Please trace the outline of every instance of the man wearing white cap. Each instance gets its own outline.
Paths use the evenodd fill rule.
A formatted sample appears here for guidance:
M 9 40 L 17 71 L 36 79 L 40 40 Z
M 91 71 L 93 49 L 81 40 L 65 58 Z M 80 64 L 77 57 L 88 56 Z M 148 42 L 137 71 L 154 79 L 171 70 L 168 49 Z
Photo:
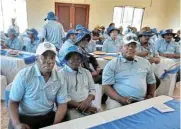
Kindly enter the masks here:
M 54 45 L 48 42 L 44 42 L 39 45 L 36 51 L 37 57 L 37 62 L 34 66 L 28 67 L 20 71 L 15 78 L 12 84 L 10 93 L 9 110 L 11 119 L 9 125 L 9 129 L 38 129 L 44 127 L 61 122 L 66 112 L 67 108 L 67 103 L 68 101 L 67 96 L 66 83 L 63 76 L 62 76 L 53 68 L 55 64 L 55 58 L 57 53 Z M 58 107 L 56 113 L 53 110 L 55 102 L 58 103 Z
M 107 64 L 104 69 L 103 74 L 103 78 L 102 82 L 105 89 L 106 94 L 109 96 L 107 102 L 106 101 L 107 109 L 112 109 L 138 101 L 144 100 L 145 99 L 154 97 L 154 93 L 156 88 L 155 83 L 156 82 L 155 77 L 152 71 L 151 70 L 151 66 L 148 60 L 145 59 L 141 57 L 136 56 L 136 48 L 138 43 L 138 39 L 136 35 L 132 33 L 127 33 L 123 38 L 123 43 L 121 47 L 121 51 L 122 53 L 118 58 L 114 59 Z

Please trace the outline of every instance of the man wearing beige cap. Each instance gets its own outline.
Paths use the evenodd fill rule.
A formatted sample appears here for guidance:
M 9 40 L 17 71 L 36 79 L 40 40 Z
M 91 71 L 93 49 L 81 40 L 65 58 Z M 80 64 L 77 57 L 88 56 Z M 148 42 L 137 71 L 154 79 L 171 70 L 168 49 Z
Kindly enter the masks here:
M 10 118 L 9 129 L 36 129 L 44 127 L 61 122 L 66 112 L 67 108 L 67 101 L 68 103 L 66 85 L 64 78 L 53 68 L 55 64 L 55 58 L 57 53 L 54 45 L 48 42 L 45 42 L 38 45 L 36 52 L 37 56 L 37 63 L 33 66 L 23 69 L 18 73 L 13 82 L 10 93 L 9 108 Z M 53 111 L 54 103 L 58 103 L 58 107 L 56 113 Z
M 105 89 L 106 94 L 109 96 L 107 101 L 106 103 L 107 109 L 112 109 L 138 101 L 154 97 L 154 93 L 156 88 L 155 83 L 156 82 L 155 77 L 151 69 L 151 65 L 148 60 L 145 59 L 141 57 L 136 56 L 136 48 L 138 43 L 138 39 L 136 35 L 132 33 L 127 33 L 123 38 L 123 43 L 121 47 L 121 53 L 122 53 L 119 57 L 114 59 L 107 64 L 104 69 L 103 74 L 102 84 Z

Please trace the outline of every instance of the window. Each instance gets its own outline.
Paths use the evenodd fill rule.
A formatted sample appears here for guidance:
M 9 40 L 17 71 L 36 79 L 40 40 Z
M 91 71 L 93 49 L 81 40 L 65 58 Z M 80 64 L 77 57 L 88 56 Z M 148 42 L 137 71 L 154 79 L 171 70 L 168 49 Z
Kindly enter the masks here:
M 4 31 L 5 33 L 7 32 L 9 27 L 11 24 L 11 18 L 16 18 L 16 22 L 19 27 L 21 33 L 25 31 L 26 28 L 27 30 L 27 15 L 26 4 L 26 0 L 1 0 L 0 15 L 0 31 Z
M 128 27 L 126 26 L 130 26 L 129 25 L 137 28 L 137 30 L 141 30 L 140 29 L 142 22 L 144 11 L 144 9 L 142 8 L 138 8 L 127 6 L 123 7 L 114 7 L 113 22 L 114 22 L 116 27 L 118 27 L 122 26 L 124 30 L 126 28 Z

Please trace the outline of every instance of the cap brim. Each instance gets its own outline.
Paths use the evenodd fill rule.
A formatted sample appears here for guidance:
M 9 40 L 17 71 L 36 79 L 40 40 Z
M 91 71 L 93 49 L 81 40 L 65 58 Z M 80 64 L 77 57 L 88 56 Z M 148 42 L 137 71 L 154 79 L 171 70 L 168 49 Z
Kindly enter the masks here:
M 123 44 L 126 45 L 132 43 L 140 44 L 138 43 L 140 42 L 133 40 L 129 40 L 131 41 L 123 41 Z
M 69 52 L 65 55 L 64 60 L 68 60 L 68 56 L 73 53 L 79 54 L 81 57 L 82 59 L 83 57 L 82 53 L 76 52 L 77 51 L 72 51 L 70 52 Z

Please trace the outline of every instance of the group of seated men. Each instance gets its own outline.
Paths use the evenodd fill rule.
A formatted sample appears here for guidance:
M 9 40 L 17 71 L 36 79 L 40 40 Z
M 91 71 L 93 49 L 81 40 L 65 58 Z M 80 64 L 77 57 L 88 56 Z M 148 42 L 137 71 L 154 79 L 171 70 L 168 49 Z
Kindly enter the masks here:
M 108 28 L 106 33 L 107 39 L 101 38 L 102 41 L 104 39 L 102 51 L 113 53 L 120 52 L 122 53 L 116 58 L 108 62 L 102 72 L 97 61 L 88 51 L 90 50 L 94 39 L 99 41 L 99 30 L 94 30 L 94 34 L 91 38 L 91 34 L 85 27 L 78 25 L 75 30 L 69 30 L 65 38 L 65 42 L 62 44 L 55 44 L 55 33 L 45 33 L 45 38 L 43 43 L 31 43 L 39 40 L 37 36 L 37 31 L 34 29 L 26 30 L 31 40 L 25 45 L 21 47 L 20 41 L 17 37 L 15 29 L 10 29 L 9 34 L 9 38 L 6 43 L 2 45 L 2 48 L 9 48 L 19 50 L 31 50 L 36 53 L 37 57 L 35 65 L 22 69 L 16 76 L 12 84 L 9 98 L 10 98 L 8 107 L 10 116 L 9 129 L 37 129 L 59 123 L 65 120 L 70 120 L 75 119 L 96 113 L 102 110 L 95 103 L 96 93 L 95 83 L 101 84 L 108 98 L 106 102 L 106 109 L 109 110 L 146 99 L 153 98 L 156 88 L 156 79 L 151 67 L 151 63 L 156 63 L 157 65 L 160 61 L 160 56 L 173 59 L 180 59 L 179 43 L 173 41 L 173 34 L 172 30 L 166 30 L 161 33 L 161 37 L 154 42 L 150 42 L 150 37 L 154 36 L 153 33 L 149 27 L 142 28 L 138 35 L 134 32 L 129 32 L 121 37 L 120 30 L 111 25 Z M 54 22 L 58 27 L 59 23 L 56 23 L 55 18 L 50 18 L 54 15 L 50 13 L 47 18 L 49 21 L 45 26 L 52 27 Z M 56 62 L 56 56 L 60 57 L 61 67 L 59 71 L 53 68 Z M 35 44 L 36 44 L 36 48 L 32 49 Z M 52 39 L 52 41 L 47 41 L 48 39 Z M 61 34 L 57 30 L 56 33 Z M 97 49 L 91 49 L 94 51 Z

